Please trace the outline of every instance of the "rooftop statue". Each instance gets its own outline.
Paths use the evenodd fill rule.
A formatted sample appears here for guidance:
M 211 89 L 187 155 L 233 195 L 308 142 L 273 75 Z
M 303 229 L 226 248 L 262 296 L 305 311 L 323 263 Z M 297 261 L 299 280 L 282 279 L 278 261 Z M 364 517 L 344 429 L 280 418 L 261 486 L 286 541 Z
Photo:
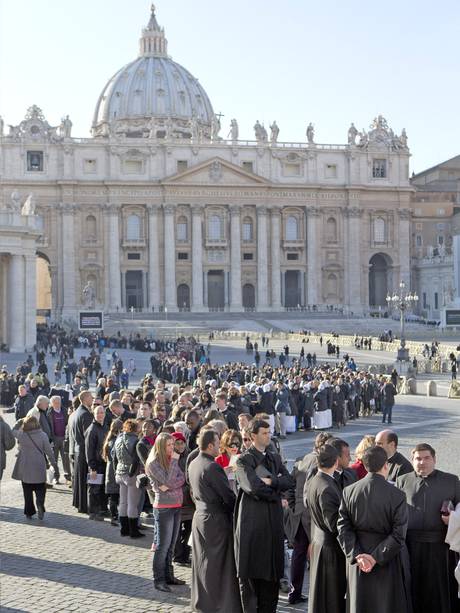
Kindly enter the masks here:
M 278 126 L 276 122 L 276 120 L 274 120 L 272 124 L 270 126 L 271 133 L 270 138 L 272 144 L 276 144 L 278 140 L 279 132 L 280 131 Z
M 310 144 L 314 144 L 314 127 L 312 123 L 310 122 L 308 126 L 306 131 L 307 141 Z

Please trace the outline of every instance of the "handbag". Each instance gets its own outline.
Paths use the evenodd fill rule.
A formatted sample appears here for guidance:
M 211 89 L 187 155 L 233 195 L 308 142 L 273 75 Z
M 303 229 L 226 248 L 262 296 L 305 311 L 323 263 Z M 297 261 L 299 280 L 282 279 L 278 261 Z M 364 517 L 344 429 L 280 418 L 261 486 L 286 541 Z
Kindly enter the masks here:
M 150 482 L 149 478 L 145 473 L 137 475 L 136 480 L 136 486 L 138 489 L 142 489 L 147 487 L 148 486 Z
M 43 454 L 43 456 L 45 460 L 46 469 L 48 470 L 50 468 L 50 464 L 46 455 L 44 451 L 38 447 L 38 446 L 30 435 L 29 432 L 26 432 L 27 435 L 36 449 Z

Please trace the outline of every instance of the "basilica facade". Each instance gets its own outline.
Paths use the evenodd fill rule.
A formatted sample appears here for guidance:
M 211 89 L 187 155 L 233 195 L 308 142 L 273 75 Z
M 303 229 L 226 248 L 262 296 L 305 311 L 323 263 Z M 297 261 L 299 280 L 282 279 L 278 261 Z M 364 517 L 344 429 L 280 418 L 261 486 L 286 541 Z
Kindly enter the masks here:
M 292 308 L 334 305 L 354 314 L 385 307 L 387 295 L 403 280 L 410 285 L 411 197 L 414 190 L 409 181 L 409 153 L 405 131 L 397 136 L 381 115 L 375 118 L 367 131 L 344 126 L 344 144 L 316 144 L 313 124 L 309 124 L 304 142 L 290 143 L 280 141 L 276 121 L 267 129 L 256 121 L 254 141 L 240 140 L 237 119 L 232 120 L 228 137 L 199 81 L 168 55 L 166 36 L 152 11 L 148 25 L 142 30 L 138 57 L 118 71 L 104 87 L 95 107 L 91 138 L 73 138 L 70 116 L 64 117 L 60 126 L 52 127 L 38 107 L 32 106 L 19 126 L 11 126 L 7 135 L 1 124 L 0 263 L 0 341 L 18 350 L 30 345 L 30 337 L 15 341 L 15 309 L 7 290 L 17 277 L 25 297 L 29 281 L 35 288 L 29 250 L 11 244 L 7 230 L 14 215 L 18 232 L 35 233 L 36 253 L 49 271 L 51 319 L 58 321 L 76 320 L 78 311 L 87 305 L 88 287 L 92 288 L 94 307 L 113 313 L 133 309 L 149 312 L 188 310 L 193 311 L 272 312 Z M 35 307 L 29 296 L 22 319 L 35 320 Z

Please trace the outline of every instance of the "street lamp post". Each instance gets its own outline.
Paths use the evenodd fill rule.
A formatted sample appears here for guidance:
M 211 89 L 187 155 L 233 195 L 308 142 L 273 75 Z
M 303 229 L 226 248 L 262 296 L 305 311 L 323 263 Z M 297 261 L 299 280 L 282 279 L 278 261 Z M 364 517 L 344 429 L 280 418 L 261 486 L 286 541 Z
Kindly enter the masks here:
M 396 308 L 400 310 L 400 345 L 397 352 L 397 362 L 401 363 L 409 361 L 409 352 L 406 347 L 405 330 L 405 319 L 407 310 L 419 300 L 418 295 L 414 292 L 406 291 L 406 286 L 404 281 L 399 282 L 399 293 L 388 294 L 386 299 L 389 309 Z

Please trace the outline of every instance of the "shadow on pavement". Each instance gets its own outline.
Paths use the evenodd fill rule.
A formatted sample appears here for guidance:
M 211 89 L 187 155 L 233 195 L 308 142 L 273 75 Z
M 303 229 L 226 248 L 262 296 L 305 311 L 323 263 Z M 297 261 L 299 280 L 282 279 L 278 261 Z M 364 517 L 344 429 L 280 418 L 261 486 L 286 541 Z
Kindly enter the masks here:
M 56 582 L 71 587 L 77 587 L 88 590 L 112 594 L 118 594 L 129 597 L 151 601 L 159 594 L 154 590 L 153 579 L 148 579 L 131 574 L 109 571 L 78 563 L 65 563 L 37 558 L 29 556 L 10 553 L 2 553 L 1 574 L 18 577 L 22 579 L 31 578 Z M 185 586 L 180 588 L 175 588 L 170 596 L 177 603 L 184 605 L 189 603 L 189 588 Z

